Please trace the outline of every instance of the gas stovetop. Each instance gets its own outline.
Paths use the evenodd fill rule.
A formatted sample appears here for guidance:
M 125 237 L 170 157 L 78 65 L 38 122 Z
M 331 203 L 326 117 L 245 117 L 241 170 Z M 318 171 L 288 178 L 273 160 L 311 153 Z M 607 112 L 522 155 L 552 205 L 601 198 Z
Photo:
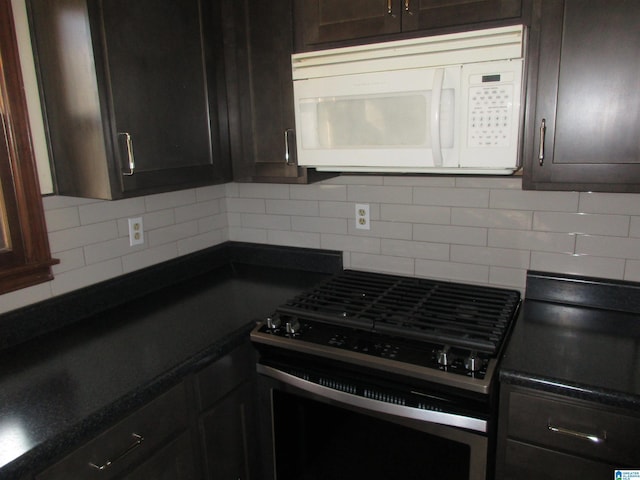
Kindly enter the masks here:
M 398 373 L 486 393 L 495 365 L 520 304 L 520 294 L 516 291 L 483 286 L 349 270 L 345 270 L 310 290 L 299 295 L 282 305 L 251 333 L 254 342 Z

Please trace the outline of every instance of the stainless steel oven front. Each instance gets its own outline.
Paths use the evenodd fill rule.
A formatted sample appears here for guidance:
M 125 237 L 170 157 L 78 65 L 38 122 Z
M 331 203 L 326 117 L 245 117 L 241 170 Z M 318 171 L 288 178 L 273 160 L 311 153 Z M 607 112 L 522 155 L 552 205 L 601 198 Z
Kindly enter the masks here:
M 260 394 L 264 478 L 274 478 L 278 480 L 385 479 L 409 479 L 486 480 L 490 464 L 488 460 L 490 445 L 490 412 L 480 413 L 471 399 L 455 398 L 412 384 L 400 383 L 395 379 L 354 370 L 342 365 L 306 365 L 298 360 L 294 368 L 278 366 L 278 362 L 266 361 L 258 365 Z

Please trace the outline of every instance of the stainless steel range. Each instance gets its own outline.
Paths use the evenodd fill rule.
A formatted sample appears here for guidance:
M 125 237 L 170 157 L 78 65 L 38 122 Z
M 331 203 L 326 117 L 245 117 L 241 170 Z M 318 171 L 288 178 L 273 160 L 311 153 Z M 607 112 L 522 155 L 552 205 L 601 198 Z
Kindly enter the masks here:
M 412 478 L 412 471 L 385 471 L 384 465 L 376 465 L 381 454 L 373 454 L 371 445 L 324 470 L 310 459 L 317 456 L 307 444 L 317 445 L 317 438 L 306 438 L 312 429 L 315 437 L 327 437 L 322 449 L 337 440 L 323 426 L 339 417 L 343 425 L 354 420 L 342 417 L 345 411 L 370 419 L 376 426 L 357 420 L 358 428 L 372 429 L 372 435 L 390 427 L 392 440 L 384 440 L 383 452 L 402 443 L 410 430 L 423 432 L 418 442 L 411 440 L 412 449 L 425 443 L 431 451 L 460 452 L 452 458 L 438 453 L 415 468 L 422 472 L 414 478 L 486 479 L 491 470 L 490 457 L 495 432 L 496 370 L 504 344 L 520 305 L 520 295 L 517 291 L 442 281 L 346 270 L 281 306 L 252 332 L 251 338 L 261 354 L 258 366 L 271 419 L 265 439 L 271 436 L 274 462 L 267 467 L 275 478 L 394 478 Z M 291 465 L 292 448 L 307 461 Z M 291 437 L 302 433 L 306 440 L 291 443 Z M 424 468 L 434 473 L 432 477 L 424 477 Z M 375 464 L 363 474 L 363 465 Z M 351 477 L 344 476 L 351 468 L 356 468 Z M 298 412 L 294 423 L 290 411 Z M 396 427 L 407 431 L 395 432 Z

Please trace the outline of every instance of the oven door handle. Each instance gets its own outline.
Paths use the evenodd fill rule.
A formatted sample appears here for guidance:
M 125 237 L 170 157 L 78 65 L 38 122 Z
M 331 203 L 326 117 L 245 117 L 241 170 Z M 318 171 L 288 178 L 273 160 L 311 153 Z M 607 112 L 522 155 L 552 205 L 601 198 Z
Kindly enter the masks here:
M 353 394 L 320 385 L 265 365 L 257 364 L 257 371 L 264 375 L 322 398 L 330 399 L 347 405 L 367 410 L 430 423 L 433 423 L 487 433 L 487 420 L 451 413 L 428 410 L 390 403 Z

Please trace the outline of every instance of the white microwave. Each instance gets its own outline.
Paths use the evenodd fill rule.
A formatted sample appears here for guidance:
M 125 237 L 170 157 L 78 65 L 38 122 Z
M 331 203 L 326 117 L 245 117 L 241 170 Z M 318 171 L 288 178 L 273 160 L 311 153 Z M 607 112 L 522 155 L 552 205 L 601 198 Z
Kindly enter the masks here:
M 461 33 L 312 52 L 292 55 L 298 165 L 316 168 L 321 171 L 427 173 L 510 174 L 520 167 L 520 144 L 523 114 L 524 26 L 518 25 Z

